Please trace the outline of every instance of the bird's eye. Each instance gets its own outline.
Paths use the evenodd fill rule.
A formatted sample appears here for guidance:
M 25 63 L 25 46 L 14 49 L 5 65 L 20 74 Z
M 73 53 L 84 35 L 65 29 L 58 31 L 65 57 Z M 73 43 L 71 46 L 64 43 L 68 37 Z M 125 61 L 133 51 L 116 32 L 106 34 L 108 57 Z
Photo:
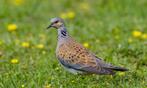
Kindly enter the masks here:
M 58 21 L 56 21 L 53 23 L 58 23 Z

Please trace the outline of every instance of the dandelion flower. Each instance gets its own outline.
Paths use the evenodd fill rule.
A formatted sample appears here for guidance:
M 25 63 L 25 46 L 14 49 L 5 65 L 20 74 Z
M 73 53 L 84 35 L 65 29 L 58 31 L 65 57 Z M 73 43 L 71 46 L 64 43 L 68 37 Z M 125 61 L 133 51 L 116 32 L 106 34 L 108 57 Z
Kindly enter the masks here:
M 67 11 L 69 12 L 61 13 L 60 16 L 61 18 L 66 19 L 71 19 L 75 18 L 75 12 L 71 11 Z
M 13 64 L 17 64 L 19 62 L 17 58 L 13 58 L 13 60 L 12 58 L 10 62 Z
M 88 11 L 90 8 L 89 4 L 85 2 L 80 4 L 80 8 L 85 11 Z
M 89 47 L 89 44 L 85 42 L 84 44 L 83 42 L 83 46 L 87 48 Z
M 26 86 L 22 85 L 20 86 L 23 88 Z
M 133 31 L 132 34 L 134 37 L 140 37 L 142 34 L 142 32 L 138 31 Z
M 67 16 L 69 19 L 73 19 L 75 17 L 75 13 L 73 11 L 69 11 L 68 13 L 67 11 Z
M 22 42 L 21 46 L 25 48 L 29 48 L 30 47 L 30 43 L 28 42 Z
M 17 27 L 17 25 L 15 24 L 9 24 L 8 27 L 8 31 L 13 32 L 11 31 L 16 31 Z
M 60 17 L 63 19 L 66 19 L 67 18 L 67 14 L 65 13 L 61 13 Z
M 36 48 L 41 49 L 45 48 L 44 47 L 44 45 L 42 44 L 38 44 L 36 47 Z
M 147 39 L 147 34 L 142 34 L 141 38 L 142 36 L 142 39 Z
M 12 3 L 17 6 L 22 5 L 24 2 L 24 0 L 12 0 Z

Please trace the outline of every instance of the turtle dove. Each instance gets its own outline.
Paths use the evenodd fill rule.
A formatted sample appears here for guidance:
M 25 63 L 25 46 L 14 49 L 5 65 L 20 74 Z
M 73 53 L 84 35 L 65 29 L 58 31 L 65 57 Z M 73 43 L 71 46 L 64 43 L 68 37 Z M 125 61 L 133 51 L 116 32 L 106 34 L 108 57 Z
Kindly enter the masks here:
M 52 18 L 51 20 L 51 24 L 47 27 L 50 28 L 52 27 L 58 30 L 58 41 L 56 51 L 56 55 L 58 59 L 62 66 L 70 72 L 76 74 L 94 74 L 107 75 L 111 75 L 115 74 L 116 71 L 127 71 L 128 69 L 122 67 L 114 66 L 110 64 L 105 63 L 103 60 L 98 57 L 93 53 L 87 49 L 81 44 L 77 42 L 70 36 L 69 35 L 66 29 L 63 19 L 59 18 Z

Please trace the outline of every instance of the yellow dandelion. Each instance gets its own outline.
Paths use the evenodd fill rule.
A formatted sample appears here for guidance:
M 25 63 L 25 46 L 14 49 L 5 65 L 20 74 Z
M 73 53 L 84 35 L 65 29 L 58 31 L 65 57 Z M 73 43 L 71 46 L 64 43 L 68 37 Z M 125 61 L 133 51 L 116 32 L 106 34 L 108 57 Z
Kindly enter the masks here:
M 142 39 L 147 39 L 147 34 L 142 34 L 141 38 L 142 36 Z
M 62 19 L 66 19 L 67 18 L 67 14 L 65 13 L 61 13 L 60 16 Z
M 120 76 L 124 76 L 125 74 L 125 72 L 119 72 L 118 75 Z
M 17 64 L 19 62 L 17 58 L 13 58 L 13 60 L 12 58 L 10 62 L 13 64 Z
M 36 45 L 36 48 L 41 49 L 45 48 L 44 47 L 44 45 L 43 44 L 40 44 Z
M 26 86 L 22 85 L 20 86 L 23 88 Z
M 12 3 L 17 6 L 22 5 L 24 2 L 24 0 L 12 0 Z
M 128 38 L 128 43 L 132 43 L 133 42 L 132 38 Z
M 134 37 L 140 37 L 142 34 L 142 32 L 138 31 L 133 31 L 132 34 Z
M 9 24 L 8 27 L 8 31 L 13 32 L 11 31 L 16 31 L 17 27 L 17 25 L 15 24 Z
M 85 2 L 80 4 L 80 8 L 85 11 L 88 11 L 90 8 L 89 4 Z
M 29 48 L 30 47 L 30 43 L 28 42 L 22 42 L 21 46 L 25 48 Z
M 67 16 L 70 20 L 71 19 L 75 18 L 75 12 L 71 11 L 67 12 Z
M 84 44 L 83 42 L 83 46 L 87 48 L 89 47 L 89 43 L 85 42 Z

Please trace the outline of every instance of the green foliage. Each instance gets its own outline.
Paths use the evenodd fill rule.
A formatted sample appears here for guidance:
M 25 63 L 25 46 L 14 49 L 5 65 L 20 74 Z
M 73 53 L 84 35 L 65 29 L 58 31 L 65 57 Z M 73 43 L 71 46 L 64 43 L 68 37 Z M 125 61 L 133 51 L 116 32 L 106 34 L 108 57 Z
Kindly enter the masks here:
M 41 87 L 48 88 L 146 88 L 147 86 L 147 48 L 147 38 L 143 38 L 141 37 L 143 34 L 147 34 L 147 1 L 145 0 L 80 0 L 18 0 L 0 0 L 0 88 L 43 88 Z M 78 75 L 74 75 L 64 70 L 58 62 L 55 56 L 55 51 L 57 39 L 57 35 L 56 30 L 46 30 L 46 27 L 50 24 L 49 19 L 53 17 L 57 17 L 62 16 L 68 13 L 73 13 L 66 16 L 66 25 L 70 34 L 78 41 L 82 43 L 88 43 L 89 45 L 88 49 L 89 49 L 97 54 L 97 56 L 102 57 L 105 61 L 109 62 L 118 66 L 124 66 L 130 70 L 124 74 L 118 73 L 114 76 L 108 76 L 92 75 L 86 76 Z M 136 37 L 132 35 L 133 31 L 137 31 L 141 33 L 140 37 Z M 12 27 L 11 23 L 17 26 L 18 28 Z M 8 26 L 11 28 L 8 31 Z

